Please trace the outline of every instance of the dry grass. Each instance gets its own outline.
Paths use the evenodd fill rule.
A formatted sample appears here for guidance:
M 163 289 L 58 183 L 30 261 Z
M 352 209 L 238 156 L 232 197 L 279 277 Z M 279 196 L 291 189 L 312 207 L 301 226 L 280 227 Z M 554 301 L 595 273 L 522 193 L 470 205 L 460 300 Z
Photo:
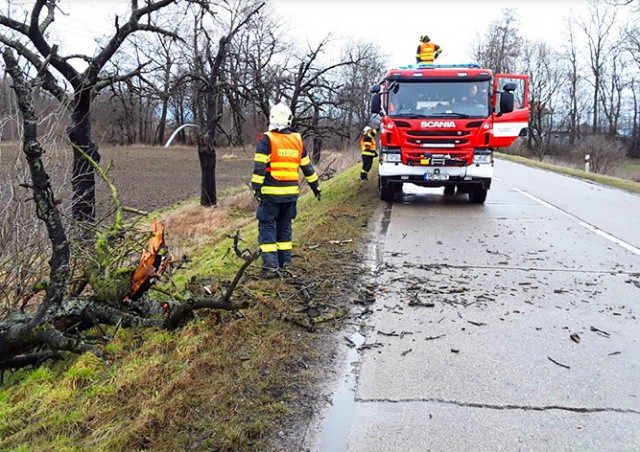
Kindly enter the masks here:
M 221 229 L 228 228 L 233 222 L 233 220 L 226 210 L 213 207 L 205 207 L 198 205 L 189 205 L 159 219 L 165 226 L 167 233 L 167 239 L 181 243 L 189 241 L 196 241 L 206 237 Z

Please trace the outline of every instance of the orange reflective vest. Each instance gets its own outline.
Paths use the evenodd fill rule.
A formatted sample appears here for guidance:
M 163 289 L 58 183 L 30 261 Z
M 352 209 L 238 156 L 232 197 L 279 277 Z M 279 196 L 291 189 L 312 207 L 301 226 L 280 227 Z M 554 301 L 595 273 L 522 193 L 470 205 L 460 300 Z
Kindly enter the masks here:
M 376 148 L 376 142 L 374 138 L 370 136 L 364 136 L 361 139 L 361 147 L 362 155 L 373 156 L 377 155 L 376 154 L 375 152 Z M 369 141 L 364 141 L 367 137 L 371 140 Z
M 435 44 L 430 42 L 420 43 L 420 48 L 419 55 L 421 62 L 433 63 L 435 59 Z
M 271 144 L 271 151 L 269 165 L 266 169 L 274 180 L 279 181 L 299 181 L 299 168 L 303 152 L 303 145 L 300 133 L 282 134 L 266 132 Z

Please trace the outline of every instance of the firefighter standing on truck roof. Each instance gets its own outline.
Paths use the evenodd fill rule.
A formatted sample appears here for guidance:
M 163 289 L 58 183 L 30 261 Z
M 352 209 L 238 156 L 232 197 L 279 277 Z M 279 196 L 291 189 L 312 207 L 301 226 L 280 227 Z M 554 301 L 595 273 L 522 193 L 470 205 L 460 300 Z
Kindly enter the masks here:
M 442 48 L 436 44 L 432 43 L 428 35 L 422 35 L 420 38 L 421 43 L 419 45 L 417 49 L 416 59 L 416 63 L 425 63 L 432 64 L 442 51 Z
M 291 261 L 292 251 L 292 221 L 296 216 L 296 205 L 299 193 L 299 166 L 316 197 L 320 201 L 321 194 L 317 175 L 304 148 L 301 135 L 290 130 L 292 119 L 292 112 L 286 105 L 279 103 L 271 108 L 269 130 L 259 136 L 254 161 L 254 169 L 250 184 L 259 203 L 257 210 L 258 228 L 258 240 L 262 255 L 262 267 L 266 277 L 277 275 L 277 271 Z
M 368 173 L 372 167 L 373 159 L 377 157 L 375 136 L 378 132 L 377 129 L 366 126 L 363 131 L 363 135 L 360 141 L 361 142 L 362 162 L 362 167 L 360 175 L 361 180 L 368 180 Z

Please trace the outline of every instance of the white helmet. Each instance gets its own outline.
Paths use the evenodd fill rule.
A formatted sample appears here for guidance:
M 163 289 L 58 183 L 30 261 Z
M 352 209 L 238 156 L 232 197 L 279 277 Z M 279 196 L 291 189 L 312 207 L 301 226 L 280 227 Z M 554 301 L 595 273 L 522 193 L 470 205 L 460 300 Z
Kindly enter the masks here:
M 286 128 L 291 126 L 292 122 L 292 113 L 289 107 L 282 103 L 278 103 L 271 108 L 270 113 L 270 129 L 281 129 Z
M 367 134 L 368 132 L 372 130 L 373 129 L 369 126 L 366 126 L 363 131 L 363 134 Z

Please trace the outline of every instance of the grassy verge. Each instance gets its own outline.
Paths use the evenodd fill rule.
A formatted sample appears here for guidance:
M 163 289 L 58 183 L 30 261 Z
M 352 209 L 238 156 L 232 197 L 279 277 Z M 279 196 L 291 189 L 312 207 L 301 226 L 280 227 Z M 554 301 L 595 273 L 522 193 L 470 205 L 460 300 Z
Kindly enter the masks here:
M 588 180 L 609 186 L 637 193 L 640 193 L 640 183 L 611 176 L 588 172 L 572 168 L 565 167 L 517 156 L 495 152 L 496 157 L 527 165 L 576 177 Z
M 251 308 L 235 313 L 202 313 L 178 331 L 121 329 L 107 348 L 108 358 L 102 361 L 91 354 L 68 357 L 63 361 L 5 375 L 0 391 L 0 450 L 45 450 L 250 450 L 266 448 L 269 435 L 285 415 L 290 414 L 313 379 L 313 363 L 318 361 L 317 348 L 323 333 L 302 328 L 296 320 L 310 319 L 312 314 L 335 313 L 348 308 L 342 303 L 360 270 L 357 257 L 368 220 L 378 203 L 373 182 L 361 183 L 357 180 L 359 168 L 354 167 L 323 184 L 323 201 L 318 203 L 309 193 L 300 199 L 294 229 L 294 253 L 298 255 L 291 278 L 264 281 L 256 277 L 259 265 L 255 265 L 234 296 L 250 299 Z M 189 267 L 174 276 L 174 287 L 182 292 L 198 292 L 205 284 L 214 289 L 231 278 L 240 263 L 229 251 L 232 242 L 227 236 L 240 227 L 249 247 L 256 246 L 256 228 L 253 205 L 241 193 L 223 201 L 220 208 L 204 210 L 195 206 L 184 206 L 165 215 L 168 224 L 183 225 L 181 230 L 167 227 L 169 246 L 173 237 L 190 259 Z M 193 226 L 206 220 L 210 226 L 194 235 L 187 234 L 189 220 Z M 326 322 L 316 327 L 331 329 L 335 323 Z

